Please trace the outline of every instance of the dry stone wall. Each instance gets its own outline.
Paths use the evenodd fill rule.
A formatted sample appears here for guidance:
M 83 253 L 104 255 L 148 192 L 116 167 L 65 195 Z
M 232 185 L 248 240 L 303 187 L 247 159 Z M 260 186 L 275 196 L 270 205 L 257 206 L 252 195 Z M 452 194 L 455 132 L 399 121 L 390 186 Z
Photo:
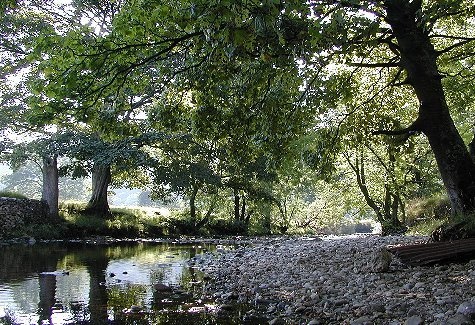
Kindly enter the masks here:
M 32 223 L 43 223 L 47 222 L 47 215 L 48 207 L 46 203 L 42 201 L 29 199 L 21 199 L 0 197 L 0 237 L 16 229 L 18 229 L 25 225 Z

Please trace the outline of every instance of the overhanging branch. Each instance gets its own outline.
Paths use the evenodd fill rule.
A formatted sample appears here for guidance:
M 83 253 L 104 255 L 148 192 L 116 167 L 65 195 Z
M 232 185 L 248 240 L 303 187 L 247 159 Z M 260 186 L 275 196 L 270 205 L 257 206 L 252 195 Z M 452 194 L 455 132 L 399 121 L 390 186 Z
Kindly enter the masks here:
M 381 68 L 385 68 L 398 67 L 401 65 L 397 62 L 391 62 L 371 63 L 363 63 L 353 62 L 349 62 L 348 65 L 354 67 L 359 67 L 376 68 L 380 67 Z
M 376 130 L 371 133 L 374 135 L 391 135 L 389 136 L 403 135 L 410 136 L 422 131 L 421 127 L 421 123 L 420 119 L 416 119 L 409 127 L 403 129 L 397 130 Z
M 456 48 L 467 44 L 475 40 L 475 39 L 468 39 L 461 41 L 450 46 L 442 50 L 437 51 L 437 55 L 440 55 L 448 52 Z

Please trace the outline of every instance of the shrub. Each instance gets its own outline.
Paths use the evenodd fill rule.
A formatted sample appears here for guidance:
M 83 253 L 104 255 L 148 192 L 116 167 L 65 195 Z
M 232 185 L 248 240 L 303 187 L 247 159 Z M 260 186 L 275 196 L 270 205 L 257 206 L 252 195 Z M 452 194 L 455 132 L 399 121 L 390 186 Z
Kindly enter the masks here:
M 432 234 L 432 232 L 443 224 L 445 223 L 445 219 L 428 219 L 426 220 L 422 220 L 414 224 L 408 229 L 407 234 L 412 235 L 424 236 L 428 236 Z
M 166 229 L 166 224 L 162 219 L 161 217 L 150 217 L 146 218 L 142 221 L 144 226 L 144 235 L 148 236 L 149 237 L 159 237 L 163 236 L 167 234 Z
M 107 230 L 106 221 L 105 219 L 79 213 L 72 213 L 65 216 L 65 219 L 68 225 L 69 232 L 69 236 L 74 237 L 81 237 L 95 235 L 107 235 Z
M 431 233 L 431 239 L 437 241 L 455 240 L 459 239 L 470 238 L 475 238 L 475 216 L 472 212 L 472 214 L 460 215 L 456 215 L 446 219 L 447 220 Z
M 219 235 L 243 235 L 247 234 L 248 230 L 248 225 L 244 222 L 240 221 L 220 219 L 217 219 L 209 223 L 209 228 L 212 234 Z
M 166 227 L 168 231 L 167 231 L 169 235 L 189 235 L 193 234 L 194 235 L 198 233 L 198 231 L 196 228 L 195 224 L 188 218 L 189 219 L 181 218 L 171 218 L 166 221 Z
M 22 194 L 17 192 L 5 191 L 0 191 L 0 197 L 14 198 L 21 199 L 27 199 L 27 196 L 26 196 Z
M 64 201 L 66 202 L 60 202 L 59 205 L 59 211 L 60 215 L 64 218 L 66 218 L 71 215 L 80 214 L 81 214 L 81 212 L 85 210 L 87 204 L 84 202 L 68 201 Z
M 144 231 L 144 227 L 139 217 L 133 214 L 128 211 L 123 211 L 121 212 L 114 212 L 112 216 L 108 219 L 105 222 L 109 235 L 115 237 L 140 237 Z
M 63 239 L 69 231 L 67 223 L 58 223 L 56 224 L 37 224 L 27 225 L 23 231 L 26 234 L 37 239 Z

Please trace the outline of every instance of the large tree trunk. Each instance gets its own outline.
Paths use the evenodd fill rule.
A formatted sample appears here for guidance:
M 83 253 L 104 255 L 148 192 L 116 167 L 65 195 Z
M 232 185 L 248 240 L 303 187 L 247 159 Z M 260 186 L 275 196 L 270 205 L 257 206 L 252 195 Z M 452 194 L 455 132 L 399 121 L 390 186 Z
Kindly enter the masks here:
M 105 164 L 95 163 L 92 170 L 92 194 L 85 211 L 86 213 L 95 215 L 100 216 L 106 216 L 110 214 L 110 210 L 108 202 L 107 192 L 111 181 L 111 176 L 110 165 Z
M 420 102 L 419 117 L 410 128 L 415 131 L 422 131 L 427 137 L 437 162 L 440 173 L 450 199 L 453 214 L 465 214 L 475 210 L 475 165 L 470 156 L 469 152 L 455 126 L 449 111 L 436 61 L 438 54 L 431 43 L 417 12 L 421 9 L 421 0 L 386 0 L 387 14 L 387 21 L 391 26 L 398 43 L 402 66 L 407 72 L 407 81 L 413 87 Z
M 43 180 L 42 197 L 42 201 L 46 202 L 48 206 L 48 217 L 53 218 L 58 218 L 59 210 L 58 205 L 59 197 L 59 193 L 58 184 L 59 178 L 57 162 L 57 156 L 50 157 L 43 157 L 43 166 L 42 170 Z

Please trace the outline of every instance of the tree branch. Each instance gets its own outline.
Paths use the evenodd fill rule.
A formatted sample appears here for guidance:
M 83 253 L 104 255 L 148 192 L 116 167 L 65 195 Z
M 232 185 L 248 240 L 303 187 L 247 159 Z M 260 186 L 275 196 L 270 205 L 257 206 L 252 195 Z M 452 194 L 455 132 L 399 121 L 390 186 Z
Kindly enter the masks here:
M 378 67 L 383 68 L 398 67 L 400 66 L 399 62 L 395 62 L 377 63 L 362 63 L 354 62 L 353 62 L 346 63 L 350 66 L 357 67 L 378 68 Z
M 436 53 L 438 56 L 442 54 L 446 53 L 454 49 L 455 48 L 465 45 L 473 41 L 475 41 L 475 39 L 467 39 L 462 41 L 461 41 L 450 46 L 442 50 L 437 51 Z
M 405 135 L 409 137 L 410 136 L 422 131 L 421 126 L 421 122 L 419 118 L 408 127 L 400 130 L 376 130 L 371 133 L 374 135 L 392 135 L 390 136 L 399 135 Z

